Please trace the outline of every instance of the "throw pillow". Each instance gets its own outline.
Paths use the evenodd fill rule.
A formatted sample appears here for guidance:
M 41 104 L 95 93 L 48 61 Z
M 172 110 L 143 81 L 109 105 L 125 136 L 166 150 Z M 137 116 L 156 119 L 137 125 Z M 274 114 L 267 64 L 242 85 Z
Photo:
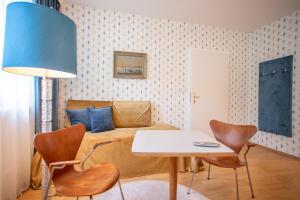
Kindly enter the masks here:
M 108 107 L 103 107 L 94 109 L 90 109 L 89 116 L 90 114 L 91 126 L 91 132 L 95 132 L 93 133 L 107 131 L 115 129 L 114 128 L 114 126 L 112 118 L 112 107 L 110 106 Z
M 91 129 L 91 125 L 89 113 L 91 108 L 85 108 L 87 109 L 73 110 L 66 110 L 67 115 L 70 121 L 71 125 L 80 124 L 81 124 L 85 125 L 86 129 L 86 131 L 90 131 Z

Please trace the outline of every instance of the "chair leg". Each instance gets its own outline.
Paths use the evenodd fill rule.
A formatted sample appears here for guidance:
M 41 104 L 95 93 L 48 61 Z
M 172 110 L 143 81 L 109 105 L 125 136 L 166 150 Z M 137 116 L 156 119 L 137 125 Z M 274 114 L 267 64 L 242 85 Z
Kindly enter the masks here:
M 211 165 L 210 163 L 208 169 L 208 174 L 207 179 L 209 180 L 210 179 L 210 175 Z
M 189 186 L 187 194 L 190 194 L 191 187 L 194 179 L 195 174 L 195 170 L 194 168 L 192 175 Z M 196 157 L 196 163 L 195 161 L 196 165 L 195 167 L 198 167 L 199 157 Z
M 79 200 L 79 197 L 77 195 L 76 200 Z
M 89 196 L 90 200 L 93 200 L 93 197 L 91 196 Z
M 234 169 L 235 174 L 236 186 L 236 190 L 237 200 L 239 200 L 239 191 L 238 178 L 237 171 L 235 167 Z
M 122 199 L 123 200 L 124 200 L 124 196 L 123 191 L 121 185 L 120 180 L 119 178 L 118 183 L 119 187 Z
M 194 178 L 195 174 L 195 172 L 193 172 L 192 175 L 189 186 L 187 194 L 190 194 L 190 192 Z
M 249 170 L 248 168 L 248 164 L 246 161 L 246 166 L 248 178 L 251 191 L 252 197 L 252 198 L 256 197 L 254 195 L 252 184 L 252 183 Z

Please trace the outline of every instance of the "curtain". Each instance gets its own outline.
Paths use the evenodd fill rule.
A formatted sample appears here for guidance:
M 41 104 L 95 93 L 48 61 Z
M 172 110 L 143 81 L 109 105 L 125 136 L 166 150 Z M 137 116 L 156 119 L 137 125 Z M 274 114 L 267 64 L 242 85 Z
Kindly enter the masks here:
M 0 70 L 0 200 L 9 200 L 16 199 L 16 196 L 26 189 L 27 189 L 30 183 L 30 172 L 33 149 L 34 117 L 34 95 L 33 91 L 34 85 L 33 78 L 17 75 L 9 74 Z M 2 63 L 5 16 L 5 6 L 13 0 L 1 0 L 0 5 L 0 63 Z

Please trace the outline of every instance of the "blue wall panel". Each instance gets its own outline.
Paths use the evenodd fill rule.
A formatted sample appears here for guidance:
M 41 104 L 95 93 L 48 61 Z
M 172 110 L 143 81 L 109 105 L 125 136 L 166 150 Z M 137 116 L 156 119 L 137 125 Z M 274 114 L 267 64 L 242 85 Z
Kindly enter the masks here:
M 259 64 L 259 109 L 258 124 L 259 130 L 263 131 L 277 134 L 292 137 L 292 86 L 293 56 L 288 56 L 269 61 L 263 62 Z

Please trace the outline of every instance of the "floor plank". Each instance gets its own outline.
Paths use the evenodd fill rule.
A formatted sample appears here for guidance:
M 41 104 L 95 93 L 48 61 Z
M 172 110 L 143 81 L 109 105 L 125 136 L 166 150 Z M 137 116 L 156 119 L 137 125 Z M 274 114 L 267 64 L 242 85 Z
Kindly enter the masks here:
M 249 167 L 253 183 L 253 186 L 256 200 L 278 200 L 282 199 L 287 200 L 296 200 L 300 199 L 300 159 L 293 158 L 277 153 L 265 149 L 260 147 L 254 147 L 249 153 Z M 236 199 L 235 192 L 235 186 L 234 171 L 231 169 L 224 169 L 212 166 L 211 171 L 211 180 L 206 180 L 207 170 L 197 173 L 194 180 L 193 188 L 213 200 Z M 240 192 L 240 199 L 243 200 L 251 199 L 251 195 L 245 167 L 238 169 Z M 17 200 L 34 200 L 40 198 L 40 191 L 29 189 L 20 196 Z M 122 180 L 122 183 L 126 182 L 149 179 L 164 180 L 168 180 L 168 174 L 157 174 L 155 175 L 147 176 Z M 178 183 L 184 185 L 188 186 L 191 175 L 190 173 L 180 173 L 178 177 Z M 74 198 L 63 198 L 55 197 L 51 199 L 58 199 L 62 200 L 69 199 L 76 199 Z M 79 198 L 83 200 L 89 198 Z

